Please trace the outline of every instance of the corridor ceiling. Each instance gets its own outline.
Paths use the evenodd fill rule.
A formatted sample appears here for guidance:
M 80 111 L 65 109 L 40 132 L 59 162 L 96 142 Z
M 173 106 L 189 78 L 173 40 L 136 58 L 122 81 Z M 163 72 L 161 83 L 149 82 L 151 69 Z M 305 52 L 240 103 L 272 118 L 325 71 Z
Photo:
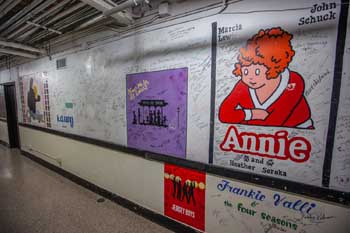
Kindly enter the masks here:
M 112 20 L 115 25 L 124 26 L 129 25 L 134 21 L 134 16 L 131 12 L 131 7 L 142 4 L 149 4 L 149 1 L 145 0 L 70 0 L 0 0 L 0 63 L 5 63 L 12 58 L 25 58 L 33 59 L 48 54 L 49 50 L 50 41 L 61 36 L 68 35 L 74 32 L 108 21 Z

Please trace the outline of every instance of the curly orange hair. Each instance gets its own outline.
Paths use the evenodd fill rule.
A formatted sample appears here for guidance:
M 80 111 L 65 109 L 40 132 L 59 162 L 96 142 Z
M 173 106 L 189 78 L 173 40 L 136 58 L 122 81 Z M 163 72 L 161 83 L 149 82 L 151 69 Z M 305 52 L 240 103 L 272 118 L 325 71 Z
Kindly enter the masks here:
M 235 64 L 235 68 L 232 73 L 237 76 L 242 76 L 241 68 L 244 66 L 248 66 L 252 64 L 258 64 L 266 66 L 268 70 L 266 74 L 268 79 L 277 78 L 280 73 L 283 72 L 292 60 L 292 59 L 295 54 L 291 44 L 291 40 L 293 36 L 279 27 L 271 28 L 272 29 L 261 30 L 250 39 L 247 42 L 246 47 L 241 48 L 238 57 L 239 62 Z

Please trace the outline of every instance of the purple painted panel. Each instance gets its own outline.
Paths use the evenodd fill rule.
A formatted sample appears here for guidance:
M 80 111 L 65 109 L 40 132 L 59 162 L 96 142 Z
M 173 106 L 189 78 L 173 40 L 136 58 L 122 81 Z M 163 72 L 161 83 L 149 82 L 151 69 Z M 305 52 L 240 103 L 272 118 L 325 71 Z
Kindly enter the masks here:
M 178 69 L 132 74 L 127 75 L 127 107 L 127 136 L 128 146 L 134 148 L 184 158 L 186 157 L 186 142 L 187 120 L 187 68 L 180 68 Z

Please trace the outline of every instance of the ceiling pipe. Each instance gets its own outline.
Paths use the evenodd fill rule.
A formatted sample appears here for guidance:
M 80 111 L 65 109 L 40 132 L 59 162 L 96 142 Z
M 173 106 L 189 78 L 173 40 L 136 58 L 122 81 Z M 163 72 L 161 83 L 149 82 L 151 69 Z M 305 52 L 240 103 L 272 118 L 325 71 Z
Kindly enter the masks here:
M 82 0 L 80 1 L 84 2 L 89 5 L 102 12 L 106 12 L 119 6 L 119 5 L 114 4 L 113 7 L 110 3 L 111 1 L 95 0 Z M 119 23 L 123 25 L 128 25 L 132 23 L 133 21 L 133 20 L 129 14 L 121 12 L 118 12 L 110 16 L 113 18 Z M 134 0 L 137 2 L 140 0 Z
M 29 5 L 23 8 L 23 9 L 13 16 L 8 20 L 2 24 L 0 26 L 0 31 L 1 31 L 9 26 L 14 24 L 14 22 L 18 20 L 25 15 L 34 8 L 42 2 L 44 0 L 37 1 L 39 0 L 35 1 L 34 1 Z
M 31 18 L 35 15 L 39 13 L 48 7 L 56 1 L 54 0 L 46 0 L 31 11 L 16 22 L 1 33 L 4 35 L 10 34 L 11 32 L 15 32 L 20 25 L 26 23 L 26 21 L 31 20 Z
M 74 14 L 73 14 L 58 21 L 57 21 L 53 24 L 51 24 L 53 28 L 56 28 L 57 30 L 61 30 L 58 28 L 60 28 L 74 21 L 81 19 L 81 18 L 91 16 L 98 13 L 99 12 L 95 9 L 88 6 L 82 9 Z
M 30 21 L 33 23 L 37 23 L 43 18 L 57 10 L 64 6 L 72 0 L 63 0 L 63 1 L 49 9 L 50 10 L 46 11 L 42 14 Z M 30 26 L 31 25 L 27 24 L 18 29 L 13 33 L 7 36 L 8 39 L 12 39 L 12 38 L 21 33 L 30 27 Z
M 9 4 L 3 9 L 0 10 L 0 18 L 4 16 L 10 11 L 18 4 L 22 1 L 20 0 L 16 0 L 14 1 L 13 1 Z
M 85 6 L 86 6 L 86 4 L 81 2 L 82 3 L 79 3 L 62 12 L 58 14 L 53 18 L 48 21 L 48 22 L 44 24 L 47 25 L 48 25 L 58 20 L 59 19 L 63 18 L 64 16 L 68 15 L 81 8 Z
M 87 4 L 100 11 L 106 11 L 104 10 L 109 9 L 113 7 L 114 6 L 112 6 L 108 3 L 102 0 L 80 0 L 83 2 Z
M 111 0 L 104 0 L 105 2 L 109 4 L 113 7 L 117 6 L 117 4 Z
M 28 51 L 37 53 L 41 53 L 42 54 L 47 52 L 43 49 L 40 49 L 30 46 L 18 43 L 13 42 L 3 41 L 0 40 L 0 45 L 2 46 L 14 48 L 20 49 Z
M 1 3 L 0 7 L 0 11 L 3 11 L 4 10 L 11 4 L 12 0 L 8 0 L 4 1 L 3 3 Z
M 81 8 L 85 6 L 87 4 L 81 3 L 79 3 L 58 14 L 53 18 L 43 24 L 45 26 L 47 26 L 68 15 Z M 28 31 L 21 35 L 19 35 L 18 39 L 21 40 L 25 39 L 26 38 L 37 31 L 38 30 L 40 30 L 37 28 L 32 28 L 32 29 Z
M 10 49 L 2 48 L 0 48 L 0 53 L 10 54 L 23 57 L 30 58 L 38 58 L 38 56 L 34 54 L 27 53 L 14 50 Z
M 73 21 L 75 23 L 88 17 L 91 17 L 98 13 L 94 8 L 90 8 L 84 9 L 80 12 L 80 11 L 76 14 L 74 14 L 68 17 L 61 20 L 52 26 L 54 29 L 62 31 L 63 27 L 64 28 L 69 24 L 70 26 Z M 31 37 L 28 43 L 32 43 L 36 41 L 44 38 L 51 34 L 50 30 L 49 32 L 45 31 L 46 32 L 41 32 Z
M 103 15 L 99 15 L 82 24 L 78 26 L 75 30 L 75 31 L 80 30 L 89 26 L 96 23 L 101 21 L 102 20 L 107 18 Z
M 62 33 L 63 32 L 53 29 L 49 28 L 45 26 L 38 24 L 28 21 L 26 23 L 30 25 L 32 25 L 36 27 L 38 27 L 51 32 L 61 35 Z
M 131 7 L 137 6 L 143 2 L 149 4 L 149 0 L 129 0 L 125 2 L 120 4 L 113 8 L 105 11 L 102 13 L 106 16 L 110 16 L 121 11 Z
M 92 15 L 86 15 L 87 16 L 84 16 L 78 19 L 71 22 L 60 27 L 58 28 L 61 30 L 62 30 L 72 25 L 77 23 L 78 22 L 86 19 L 87 18 L 91 17 Z M 100 16 L 100 13 L 94 13 L 93 16 L 94 15 L 99 14 Z M 102 14 L 103 18 L 104 18 L 104 17 Z

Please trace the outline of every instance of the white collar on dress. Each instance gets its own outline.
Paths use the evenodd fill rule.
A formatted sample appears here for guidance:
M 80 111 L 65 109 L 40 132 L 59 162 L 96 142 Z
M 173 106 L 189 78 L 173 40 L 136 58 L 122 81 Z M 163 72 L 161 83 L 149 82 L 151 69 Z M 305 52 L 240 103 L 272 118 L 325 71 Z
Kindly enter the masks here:
M 290 73 L 287 67 L 283 73 L 281 73 L 281 80 L 279 84 L 279 85 L 271 96 L 262 104 L 259 101 L 257 97 L 255 89 L 251 88 L 249 88 L 250 95 L 255 107 L 256 108 L 265 110 L 270 106 L 282 95 L 283 91 L 287 88 L 289 81 L 290 77 Z

